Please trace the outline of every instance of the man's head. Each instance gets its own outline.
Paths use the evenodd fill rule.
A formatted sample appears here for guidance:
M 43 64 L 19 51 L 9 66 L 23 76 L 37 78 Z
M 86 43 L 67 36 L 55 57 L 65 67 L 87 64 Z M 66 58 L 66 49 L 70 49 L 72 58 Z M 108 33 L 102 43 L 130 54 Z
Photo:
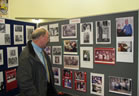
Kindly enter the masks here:
M 47 44 L 49 41 L 49 33 L 46 29 L 42 28 L 38 28 L 35 30 L 34 31 L 32 34 L 32 41 L 41 48 L 45 48 Z

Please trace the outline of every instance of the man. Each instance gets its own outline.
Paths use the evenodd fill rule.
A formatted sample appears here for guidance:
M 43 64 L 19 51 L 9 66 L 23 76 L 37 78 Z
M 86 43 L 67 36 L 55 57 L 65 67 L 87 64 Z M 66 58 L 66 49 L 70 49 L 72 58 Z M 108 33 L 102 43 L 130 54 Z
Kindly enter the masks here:
M 29 41 L 26 47 L 22 52 L 19 58 L 19 66 L 17 70 L 17 80 L 20 90 L 21 96 L 57 96 L 57 93 L 55 88 L 54 87 L 54 81 L 52 69 L 51 63 L 49 58 L 48 55 L 47 55 L 43 53 L 43 47 L 44 49 L 49 41 L 49 35 L 48 31 L 43 28 L 37 28 L 32 34 L 32 41 Z M 47 65 L 45 65 L 46 62 Z M 43 56 L 45 55 L 45 57 Z M 47 66 L 47 69 L 46 67 Z
M 125 22 L 125 24 L 122 30 L 125 34 L 127 36 L 132 36 L 132 28 L 131 24 L 128 23 L 128 19 L 126 19 Z

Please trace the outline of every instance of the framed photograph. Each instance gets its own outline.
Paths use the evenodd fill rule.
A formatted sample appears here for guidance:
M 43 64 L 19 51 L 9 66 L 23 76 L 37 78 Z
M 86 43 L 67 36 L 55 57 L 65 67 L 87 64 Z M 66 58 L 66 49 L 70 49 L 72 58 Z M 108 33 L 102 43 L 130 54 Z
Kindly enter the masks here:
M 111 21 L 109 20 L 105 20 L 101 21 L 96 21 L 96 44 L 111 44 Z
M 93 44 L 93 23 L 91 22 L 87 22 L 85 23 L 81 23 L 80 26 L 80 44 Z
M 66 25 L 62 25 L 61 30 L 62 28 L 61 37 L 62 38 L 77 38 L 77 24 L 64 24 Z
M 4 92 L 4 82 L 3 73 L 4 72 L 0 71 L 0 93 L 3 92 Z
M 61 66 L 62 62 L 62 47 L 60 46 L 52 46 L 52 50 L 53 60 L 53 64 L 60 64 Z
M 14 67 L 18 66 L 18 47 L 7 47 L 7 56 L 8 68 Z
M 17 88 L 17 84 L 16 75 L 16 69 L 12 69 L 10 70 L 6 70 L 5 73 L 6 86 L 6 90 L 7 92 L 13 89 Z
M 49 28 L 50 36 L 50 42 L 59 42 L 59 27 L 58 23 L 54 24 L 49 24 Z
M 109 92 L 111 92 L 120 94 L 129 95 L 131 96 L 132 94 L 132 79 L 123 77 L 121 77 L 109 76 Z
M 14 25 L 14 44 L 24 44 L 24 34 L 23 25 Z
M 64 54 L 78 54 L 78 41 L 76 40 L 64 40 L 63 43 L 63 48 L 64 52 L 63 50 Z
M 94 51 L 94 58 L 95 56 L 94 60 L 96 61 L 93 61 L 97 64 L 115 64 L 115 48 L 95 48 Z
M 26 43 L 30 40 L 32 39 L 31 35 L 34 30 L 34 26 L 26 26 Z
M 77 55 L 64 55 L 63 59 L 64 59 L 63 63 L 64 61 L 64 68 L 67 69 L 73 69 L 78 70 L 79 68 L 79 56 Z
M 104 96 L 104 74 L 90 73 L 90 93 L 93 94 L 101 96 Z
M 3 51 L 4 50 L 0 49 L 0 65 L 3 65 L 4 64 Z
M 132 37 L 134 34 L 134 18 L 132 17 L 124 17 L 120 18 L 116 18 L 116 29 L 117 37 Z
M 11 43 L 11 37 L 10 28 L 10 24 L 0 23 L 0 39 L 1 37 L 0 45 L 10 45 Z
M 63 87 L 66 88 L 72 89 L 72 71 L 65 69 L 63 71 L 63 75 L 62 80 L 63 78 L 62 83 L 63 81 Z
M 85 68 L 93 68 L 93 47 L 80 47 L 80 65 L 81 63 L 80 67 Z
M 60 87 L 61 83 L 61 77 L 60 73 L 61 75 L 60 68 L 56 67 L 52 67 L 52 68 L 54 75 L 54 83 L 55 85 L 59 85 Z
M 86 92 L 87 87 L 86 83 L 87 85 L 86 76 L 87 75 L 86 72 L 77 71 L 79 72 L 75 72 L 74 79 L 75 77 L 75 83 L 74 81 L 75 85 L 75 90 L 79 91 Z

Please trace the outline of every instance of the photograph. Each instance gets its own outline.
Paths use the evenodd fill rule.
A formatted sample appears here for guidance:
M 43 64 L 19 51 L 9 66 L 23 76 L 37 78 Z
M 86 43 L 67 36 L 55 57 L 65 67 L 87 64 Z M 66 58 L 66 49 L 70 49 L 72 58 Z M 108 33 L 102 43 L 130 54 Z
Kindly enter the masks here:
M 10 34 L 5 34 L 4 36 L 5 40 L 4 38 L 5 42 L 5 44 L 8 45 L 12 44 L 11 43 L 11 39 Z
M 46 46 L 44 49 L 45 53 L 50 57 L 51 60 L 51 46 Z
M 86 82 L 80 81 L 75 81 L 75 90 L 79 91 L 86 92 L 86 86 L 87 88 Z
M 80 44 L 93 44 L 93 23 L 91 22 L 87 22 L 85 23 L 81 23 L 80 26 Z
M 19 44 L 24 44 L 24 29 L 23 31 L 24 26 L 22 25 L 14 25 L 14 45 Z
M 109 76 L 109 92 L 111 92 L 120 94 L 129 95 L 131 96 L 132 94 L 132 79 L 123 77 L 121 77 Z
M 53 60 L 53 64 L 60 64 L 61 66 L 62 62 L 62 47 L 60 46 L 52 46 L 52 54 Z
M 9 68 L 13 67 L 18 66 L 18 47 L 7 47 L 7 58 L 8 68 Z
M 58 23 L 54 24 L 49 24 L 49 28 L 50 38 L 50 42 L 59 42 L 59 27 Z
M 93 94 L 101 96 L 104 96 L 104 74 L 92 73 L 90 73 L 90 93 Z
M 61 36 L 62 34 L 61 38 L 77 38 L 77 24 L 64 24 L 66 25 L 62 25 L 61 29 L 62 28 Z
M 34 26 L 26 26 L 26 42 L 27 42 L 32 39 L 31 35 L 34 30 Z
M 109 20 L 105 20 L 101 21 L 96 21 L 96 44 L 111 44 L 111 21 Z
M 0 65 L 3 65 L 4 64 L 3 51 L 4 50 L 0 49 Z
M 93 68 L 93 47 L 80 47 L 80 67 L 85 68 Z
M 117 37 L 132 37 L 134 34 L 134 18 L 132 17 L 124 17 L 120 18 L 116 18 L 116 29 Z
M 59 85 L 60 87 L 61 83 L 61 77 L 60 73 L 61 75 L 60 68 L 56 67 L 52 67 L 52 68 L 54 75 L 54 83 L 55 85 Z
M 64 53 L 65 54 L 78 54 L 78 41 L 76 40 L 65 40 L 63 41 L 64 45 L 63 43 L 64 47 L 63 45 Z
M 70 70 L 64 69 L 63 72 L 63 77 L 66 78 L 72 78 L 72 71 Z
M 5 25 L 6 24 L 0 23 L 0 33 L 6 33 L 5 30 L 6 30 Z
M 118 44 L 118 52 L 132 52 L 132 41 L 119 41 Z
M 84 81 L 86 81 L 86 72 L 76 71 L 75 74 L 75 80 Z
M 64 55 L 64 59 L 63 57 L 64 61 L 63 60 L 64 64 L 64 68 L 69 69 L 73 69 L 78 70 L 79 68 L 79 56 L 77 55 Z
M 115 48 L 95 48 L 94 51 L 94 58 L 95 56 L 94 61 L 96 64 L 115 64 Z
M 1 40 L 0 45 L 10 45 L 11 43 L 11 33 L 10 30 L 11 32 L 10 25 L 11 24 L 6 24 L 0 23 L 0 36 Z M 1 29 L 1 27 L 2 27 L 2 28 Z M 4 28 L 3 29 L 3 27 L 4 27 Z
M 0 92 L 4 92 L 4 84 L 3 73 L 4 72 L 0 71 Z

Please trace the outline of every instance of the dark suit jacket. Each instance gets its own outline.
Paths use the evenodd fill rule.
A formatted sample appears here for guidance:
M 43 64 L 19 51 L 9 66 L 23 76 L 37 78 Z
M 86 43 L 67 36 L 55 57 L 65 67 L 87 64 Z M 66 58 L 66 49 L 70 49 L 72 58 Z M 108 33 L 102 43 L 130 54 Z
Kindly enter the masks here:
M 19 60 L 19 66 L 17 70 L 17 81 L 20 89 L 20 93 L 24 95 L 22 96 L 49 96 L 46 94 L 48 94 L 48 90 L 47 86 L 48 86 L 46 74 L 46 71 L 43 65 L 38 57 L 35 52 L 32 46 L 31 41 L 29 41 L 26 47 L 22 52 L 20 55 Z M 51 85 L 51 89 L 52 93 L 56 93 L 56 89 L 54 87 L 54 80 L 51 63 L 49 58 L 48 55 L 45 54 L 46 56 L 48 66 L 50 75 L 50 81 L 51 81 L 49 85 Z M 57 94 L 53 95 L 52 96 L 57 96 L 55 95 Z M 50 96 L 52 95 L 49 95 Z

